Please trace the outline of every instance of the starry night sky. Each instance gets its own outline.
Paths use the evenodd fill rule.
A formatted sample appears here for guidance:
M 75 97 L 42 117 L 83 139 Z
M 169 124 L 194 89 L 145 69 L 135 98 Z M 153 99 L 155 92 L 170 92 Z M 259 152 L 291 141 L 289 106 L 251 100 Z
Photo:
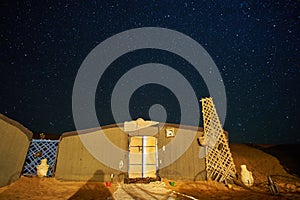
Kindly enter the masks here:
M 300 44 L 300 1 L 237 1 L 145 1 L 140 1 L 70 1 L 59 1 L 55 3 L 43 1 L 8 1 L 0 3 L 0 113 L 15 119 L 34 132 L 59 133 L 75 130 L 72 114 L 72 94 L 73 84 L 79 67 L 91 50 L 104 40 L 120 32 L 130 29 L 142 27 L 162 27 L 182 32 L 200 43 L 208 52 L 213 59 L 221 73 L 227 94 L 227 115 L 224 127 L 229 132 L 231 142 L 260 143 L 300 143 L 299 108 L 296 104 L 299 100 Z M 186 77 L 191 84 L 199 99 L 210 95 L 201 76 L 195 72 L 192 66 L 182 58 L 169 52 L 152 49 L 143 49 L 123 55 L 112 64 L 99 82 L 96 97 L 96 109 L 100 125 L 115 123 L 110 110 L 111 93 L 118 79 L 127 71 L 137 65 L 152 62 L 162 63 L 173 67 Z M 148 111 L 151 105 L 158 103 L 164 106 L 167 111 L 167 122 L 180 123 L 179 119 L 178 102 L 171 91 L 159 85 L 151 84 L 138 89 L 130 100 L 130 113 L 134 119 L 138 117 L 149 118 Z

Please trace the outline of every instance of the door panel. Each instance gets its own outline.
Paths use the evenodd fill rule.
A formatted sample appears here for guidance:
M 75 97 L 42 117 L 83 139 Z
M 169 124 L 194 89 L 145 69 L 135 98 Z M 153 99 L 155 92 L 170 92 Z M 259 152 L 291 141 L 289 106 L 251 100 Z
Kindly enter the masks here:
M 142 176 L 142 165 L 130 165 L 129 178 L 141 178 Z
M 130 151 L 129 162 L 132 166 L 133 163 L 133 165 L 138 164 L 142 165 L 143 158 L 142 157 L 142 151 L 140 149 L 142 148 L 138 147 L 130 147 Z
M 144 164 L 149 164 L 156 165 L 156 147 L 144 147 L 144 152 L 143 150 L 144 158 Z
M 156 178 L 156 165 L 144 165 L 143 172 L 143 177 L 151 177 Z
M 147 136 L 143 136 L 143 141 L 146 147 L 147 146 L 154 146 L 155 148 L 156 144 L 156 138 L 155 137 Z
M 142 146 L 143 140 L 143 136 L 134 136 L 136 137 L 131 137 L 130 140 L 130 146 Z
M 130 149 L 129 158 L 129 178 L 153 177 L 156 178 L 157 162 L 157 140 L 155 137 L 149 136 L 135 136 L 130 138 L 129 151 Z

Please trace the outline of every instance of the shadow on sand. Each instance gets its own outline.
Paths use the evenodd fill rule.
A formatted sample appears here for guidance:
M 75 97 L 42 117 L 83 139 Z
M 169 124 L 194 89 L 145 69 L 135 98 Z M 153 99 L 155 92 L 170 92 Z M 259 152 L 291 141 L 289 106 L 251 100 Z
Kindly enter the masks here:
M 94 174 L 92 178 L 88 180 L 86 184 L 79 189 L 73 196 L 68 199 L 71 200 L 87 200 L 87 199 L 91 200 L 95 200 L 112 199 L 112 195 L 108 189 L 106 187 L 104 181 L 104 175 L 103 171 L 99 170 L 97 170 Z

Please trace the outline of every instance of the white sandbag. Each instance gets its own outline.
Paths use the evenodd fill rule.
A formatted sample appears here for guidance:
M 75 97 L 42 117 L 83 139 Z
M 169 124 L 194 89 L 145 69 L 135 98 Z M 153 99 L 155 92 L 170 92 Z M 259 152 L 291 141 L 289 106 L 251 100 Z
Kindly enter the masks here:
M 47 160 L 46 158 L 41 160 L 41 164 L 37 166 L 37 176 L 39 177 L 43 177 L 47 176 L 48 168 L 49 170 L 49 165 L 47 164 Z
M 252 172 L 248 171 L 246 165 L 242 165 L 240 166 L 241 168 L 241 179 L 244 185 L 248 187 L 251 187 L 253 185 L 254 181 L 254 179 L 252 175 Z

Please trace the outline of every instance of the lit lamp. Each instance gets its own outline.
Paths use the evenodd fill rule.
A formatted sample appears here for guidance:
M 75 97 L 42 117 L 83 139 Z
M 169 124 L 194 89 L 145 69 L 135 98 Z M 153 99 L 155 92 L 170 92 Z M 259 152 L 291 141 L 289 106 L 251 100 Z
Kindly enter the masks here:
M 166 137 L 174 137 L 175 136 L 175 132 L 174 128 L 166 128 Z

